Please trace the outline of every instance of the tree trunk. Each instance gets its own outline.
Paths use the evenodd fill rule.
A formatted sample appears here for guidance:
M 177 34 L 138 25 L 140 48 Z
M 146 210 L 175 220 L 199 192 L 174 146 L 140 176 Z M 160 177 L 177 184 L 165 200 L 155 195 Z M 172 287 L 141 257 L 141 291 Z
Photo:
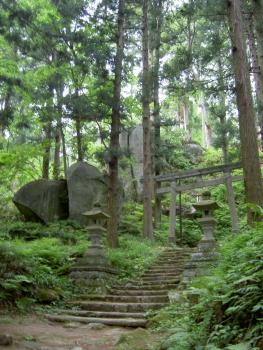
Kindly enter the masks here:
M 82 143 L 81 124 L 80 117 L 78 116 L 76 116 L 76 124 L 77 140 L 77 147 L 78 161 L 83 161 Z
M 58 180 L 60 175 L 60 157 L 61 139 L 60 130 L 59 125 L 57 125 L 55 137 L 55 144 L 54 157 L 53 174 L 53 178 L 56 180 Z
M 247 19 L 247 33 L 248 43 L 250 55 L 250 60 L 251 68 L 255 85 L 255 89 L 257 100 L 258 103 L 260 100 L 260 94 L 259 96 L 260 88 L 260 84 L 258 72 L 259 68 L 259 65 L 257 53 L 256 40 L 254 32 L 254 29 L 253 16 L 249 15 Z
M 75 115 L 76 120 L 75 125 L 76 125 L 77 141 L 77 149 L 78 161 L 83 161 L 84 157 L 83 152 L 82 141 L 81 124 L 81 120 L 79 115 Z M 79 95 L 79 91 L 76 87 L 75 93 L 78 98 Z
M 219 118 L 221 127 L 222 145 L 221 145 L 223 156 L 223 160 L 225 164 L 228 163 L 229 158 L 228 145 L 229 145 L 227 133 L 226 121 L 226 115 L 227 111 L 226 104 L 226 98 L 224 86 L 224 74 L 221 59 L 219 55 L 218 64 L 219 84 L 220 90 L 219 94 L 220 108 L 220 113 Z
M 157 0 L 157 4 L 154 4 L 156 13 L 154 13 L 155 23 L 154 57 L 153 78 L 153 98 L 154 108 L 153 112 L 154 124 L 154 168 L 155 176 L 160 175 L 161 171 L 161 145 L 160 122 L 160 110 L 159 91 L 160 85 L 159 81 L 160 61 L 161 30 L 163 17 L 162 16 L 163 9 L 162 6 L 163 0 Z M 162 212 L 161 203 L 161 197 L 157 195 L 157 191 L 161 184 L 159 182 L 155 182 L 154 187 L 155 206 L 154 207 L 154 223 L 156 228 L 161 222 L 161 210 Z
M 62 121 L 63 111 L 62 104 L 63 90 L 64 88 L 62 83 L 60 87 L 58 87 L 56 91 L 57 93 L 57 98 L 58 122 L 58 126 L 60 135 L 60 139 L 62 144 L 63 164 L 64 175 L 66 179 L 67 173 L 67 167 L 68 169 L 67 160 L 66 145 L 64 132 L 63 129 L 63 125 Z
M 258 110 L 260 122 L 261 145 L 261 149 L 263 150 L 263 25 L 262 21 L 263 15 L 263 0 L 253 0 L 254 6 L 254 14 L 255 28 L 257 43 L 257 48 L 258 70 L 258 82 L 259 94 L 260 96 L 258 100 Z
M 249 73 L 245 41 L 243 35 L 243 23 L 240 5 L 240 0 L 228 0 L 228 14 L 231 40 L 232 44 L 233 66 L 236 86 L 237 106 L 239 114 L 239 125 L 241 149 L 241 155 L 244 174 L 244 181 L 246 202 L 262 206 L 263 204 L 263 191 L 260 166 L 256 127 L 255 123 L 255 119 Z M 252 224 L 253 218 L 251 210 L 248 210 L 248 222 Z
M 211 129 L 208 123 L 208 117 L 207 106 L 205 101 L 204 96 L 202 96 L 201 101 L 201 106 L 202 124 L 202 146 L 205 148 L 209 148 L 211 145 Z
M 143 186 L 143 193 L 144 215 L 144 238 L 152 240 L 153 238 L 152 211 L 152 207 L 151 203 L 152 197 L 152 180 L 151 157 L 151 139 L 150 130 L 151 126 L 150 115 L 150 93 L 149 86 L 150 88 L 149 79 L 149 44 L 148 21 L 148 0 L 143 0 L 143 10 L 142 27 L 143 31 L 142 35 L 143 59 L 142 89 L 142 96 L 143 118 L 143 175 L 144 179 Z
M 51 143 L 51 121 L 49 121 L 44 127 L 45 139 L 44 144 L 45 142 L 44 149 L 43 159 L 42 168 L 42 178 L 45 179 L 49 179 L 49 167 L 50 161 Z
M 64 175 L 66 179 L 67 173 L 67 167 L 68 169 L 67 158 L 66 147 L 65 136 L 64 134 L 62 121 L 60 120 L 59 126 L 61 139 L 62 147 L 63 161 L 63 165 Z
M 118 168 L 119 148 L 120 121 L 121 89 L 121 83 L 123 66 L 124 44 L 124 16 L 125 0 L 119 0 L 118 11 L 117 45 L 117 48 L 115 60 L 115 69 L 114 94 L 111 123 L 110 144 L 110 153 L 111 155 L 109 163 L 109 189 L 108 204 L 110 217 L 108 221 L 108 242 L 110 247 L 118 247 L 118 236 L 119 210 L 119 191 L 120 193 L 119 184 Z

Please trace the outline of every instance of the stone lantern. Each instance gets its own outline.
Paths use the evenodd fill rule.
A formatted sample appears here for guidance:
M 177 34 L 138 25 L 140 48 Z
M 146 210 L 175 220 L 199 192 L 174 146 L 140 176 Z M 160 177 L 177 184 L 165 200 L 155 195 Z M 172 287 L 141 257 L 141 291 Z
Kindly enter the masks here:
M 90 238 L 91 244 L 87 251 L 85 252 L 83 257 L 79 259 L 75 265 L 71 268 L 71 272 L 70 276 L 82 285 L 85 285 L 91 287 L 99 287 L 105 285 L 105 281 L 110 279 L 118 273 L 110 264 L 106 257 L 104 249 L 102 244 L 102 240 L 106 233 L 105 225 L 109 216 L 109 215 L 101 210 L 101 208 L 94 208 L 93 210 L 87 211 L 82 214 L 86 219 L 87 224 L 86 229 L 88 232 Z
M 193 207 L 202 214 L 202 217 L 198 219 L 198 221 L 201 227 L 203 234 L 203 236 L 198 246 L 198 251 L 203 251 L 213 249 L 215 248 L 216 244 L 213 233 L 214 232 L 214 228 L 216 221 L 213 216 L 213 211 L 218 208 L 218 204 L 213 200 L 211 200 L 211 196 L 210 192 L 207 191 L 202 194 L 202 197 L 200 201 L 195 204 L 193 204 Z
M 191 279 L 196 276 L 205 274 L 210 266 L 214 266 L 218 258 L 218 255 L 216 251 L 216 242 L 213 234 L 216 221 L 213 216 L 213 211 L 219 207 L 215 201 L 211 199 L 211 195 L 209 191 L 202 193 L 202 199 L 192 206 L 203 215 L 198 219 L 197 219 L 201 227 L 203 234 L 203 236 L 197 247 L 197 252 L 193 253 L 190 261 L 186 265 L 185 270 L 183 276 L 183 285 L 187 284 Z

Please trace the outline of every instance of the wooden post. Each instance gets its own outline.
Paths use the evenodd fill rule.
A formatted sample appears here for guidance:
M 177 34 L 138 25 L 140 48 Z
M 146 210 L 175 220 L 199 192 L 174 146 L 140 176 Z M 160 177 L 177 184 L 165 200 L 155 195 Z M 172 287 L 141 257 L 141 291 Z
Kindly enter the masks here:
M 239 231 L 239 227 L 237 210 L 235 201 L 233 188 L 232 183 L 232 177 L 230 172 L 225 172 L 225 182 L 227 194 L 227 197 L 230 210 L 231 222 L 232 230 L 235 234 L 236 233 Z
M 169 225 L 169 232 L 168 241 L 171 243 L 176 243 L 175 231 L 176 227 L 176 184 L 174 181 L 171 185 L 171 202 L 170 206 Z

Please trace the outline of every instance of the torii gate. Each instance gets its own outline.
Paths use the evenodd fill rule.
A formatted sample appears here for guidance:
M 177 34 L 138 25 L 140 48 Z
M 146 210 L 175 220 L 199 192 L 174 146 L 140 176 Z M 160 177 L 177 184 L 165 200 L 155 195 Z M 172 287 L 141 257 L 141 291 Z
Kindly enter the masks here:
M 239 227 L 237 211 L 232 183 L 234 181 L 242 181 L 244 176 L 232 176 L 231 174 L 232 170 L 242 168 L 241 162 L 238 163 L 228 164 L 198 169 L 187 170 L 169 174 L 156 176 L 154 180 L 160 183 L 165 182 L 169 182 L 172 184 L 168 187 L 162 187 L 157 190 L 157 194 L 171 193 L 171 200 L 169 222 L 169 241 L 175 243 L 176 214 L 176 198 L 177 192 L 182 192 L 193 189 L 214 186 L 220 184 L 225 184 L 226 188 L 228 202 L 230 211 L 232 231 L 236 233 L 239 231 Z M 214 179 L 204 180 L 200 180 L 189 183 L 181 184 L 181 180 L 206 175 L 216 174 L 217 173 L 223 173 L 223 176 Z M 178 186 L 175 181 L 180 181 Z

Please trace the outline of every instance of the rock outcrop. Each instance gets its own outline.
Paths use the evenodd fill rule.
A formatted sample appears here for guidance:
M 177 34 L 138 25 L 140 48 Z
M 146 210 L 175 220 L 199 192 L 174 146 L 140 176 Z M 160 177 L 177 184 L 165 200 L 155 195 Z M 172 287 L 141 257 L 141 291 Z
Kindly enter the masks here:
M 85 219 L 82 214 L 84 212 L 90 210 L 96 206 L 100 206 L 103 210 L 107 210 L 107 185 L 105 177 L 101 174 L 97 168 L 85 162 L 78 162 L 69 167 L 67 174 L 68 193 L 69 201 L 69 218 L 77 221 L 82 224 L 85 224 Z
M 61 219 L 66 219 L 68 216 L 68 197 L 67 184 L 65 180 L 45 180 L 43 179 L 30 182 L 21 188 L 14 196 L 13 201 L 16 206 L 23 215 L 27 221 L 39 222 L 38 221 L 46 223 L 55 221 Z

